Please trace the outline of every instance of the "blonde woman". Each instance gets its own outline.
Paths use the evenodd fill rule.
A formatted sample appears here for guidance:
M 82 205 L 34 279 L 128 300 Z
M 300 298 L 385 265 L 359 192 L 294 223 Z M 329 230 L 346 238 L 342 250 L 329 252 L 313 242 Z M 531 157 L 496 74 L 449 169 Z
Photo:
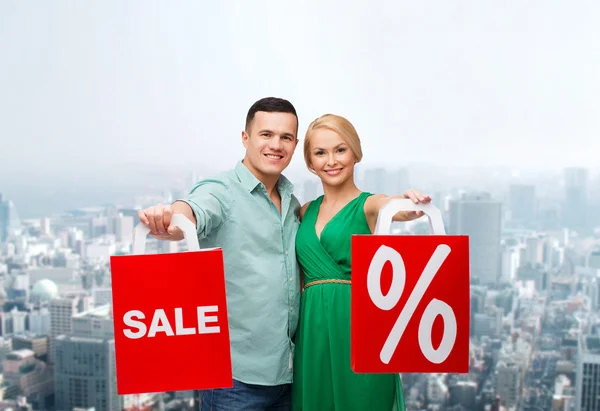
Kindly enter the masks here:
M 401 382 L 398 374 L 357 374 L 352 371 L 350 363 L 351 240 L 352 234 L 369 234 L 373 232 L 380 209 L 391 197 L 363 192 L 354 184 L 354 165 L 363 159 L 360 139 L 353 125 L 343 117 L 327 114 L 316 119 L 309 125 L 304 142 L 304 154 L 307 167 L 321 179 L 324 195 L 304 205 L 300 212 L 301 223 L 296 238 L 297 258 L 303 273 L 303 285 L 299 327 L 296 337 L 295 371 L 292 392 L 293 410 L 298 411 L 401 411 L 405 409 Z M 414 190 L 407 190 L 401 198 L 411 198 L 415 202 L 430 202 L 430 198 Z M 422 216 L 417 212 L 400 212 L 394 216 L 394 221 L 408 221 Z

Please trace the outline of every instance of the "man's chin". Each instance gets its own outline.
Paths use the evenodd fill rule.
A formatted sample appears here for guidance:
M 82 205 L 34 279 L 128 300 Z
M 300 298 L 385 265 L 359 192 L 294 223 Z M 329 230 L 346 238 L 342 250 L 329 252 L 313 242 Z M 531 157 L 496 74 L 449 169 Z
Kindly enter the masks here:
M 278 175 L 282 173 L 288 165 L 289 164 L 276 164 L 278 165 L 272 164 L 268 164 L 270 165 L 265 165 L 264 169 L 263 167 L 263 172 L 268 175 Z

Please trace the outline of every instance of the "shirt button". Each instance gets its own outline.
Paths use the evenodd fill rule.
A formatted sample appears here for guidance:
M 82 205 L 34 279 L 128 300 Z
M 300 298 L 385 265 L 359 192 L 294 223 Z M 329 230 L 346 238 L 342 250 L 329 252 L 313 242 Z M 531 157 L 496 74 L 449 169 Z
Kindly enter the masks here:
M 288 253 L 287 249 L 285 252 L 286 256 Z
M 289 280 L 292 281 L 293 281 L 293 277 L 290 277 Z
M 293 308 L 294 307 L 290 306 L 290 310 L 293 310 Z

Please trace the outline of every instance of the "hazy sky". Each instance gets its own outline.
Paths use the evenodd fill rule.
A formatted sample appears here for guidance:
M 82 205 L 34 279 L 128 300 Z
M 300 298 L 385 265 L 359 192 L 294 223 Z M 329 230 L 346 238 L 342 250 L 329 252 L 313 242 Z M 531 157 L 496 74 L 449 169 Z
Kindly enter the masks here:
M 47 1 L 1 0 L 0 13 L 0 174 L 21 173 L 28 169 L 42 173 L 64 170 L 102 169 L 125 163 L 168 165 L 198 164 L 220 168 L 230 167 L 244 152 L 239 138 L 248 107 L 260 97 L 272 95 L 289 98 L 299 111 L 301 138 L 310 120 L 328 111 L 345 116 L 353 122 L 363 139 L 365 163 L 397 165 L 425 161 L 454 165 L 487 164 L 551 167 L 600 165 L 600 1 L 388 1 L 370 7 L 366 1 L 301 1 L 292 6 L 280 1 Z M 292 167 L 303 167 L 300 149 Z

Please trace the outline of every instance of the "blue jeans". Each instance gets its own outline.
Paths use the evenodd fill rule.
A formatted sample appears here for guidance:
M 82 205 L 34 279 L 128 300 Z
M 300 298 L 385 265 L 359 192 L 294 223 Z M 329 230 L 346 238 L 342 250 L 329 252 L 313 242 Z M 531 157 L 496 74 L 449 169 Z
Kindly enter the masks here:
M 291 411 L 291 384 L 287 384 L 275 386 L 263 386 L 246 384 L 235 380 L 233 388 L 204 390 L 199 393 L 201 411 Z

